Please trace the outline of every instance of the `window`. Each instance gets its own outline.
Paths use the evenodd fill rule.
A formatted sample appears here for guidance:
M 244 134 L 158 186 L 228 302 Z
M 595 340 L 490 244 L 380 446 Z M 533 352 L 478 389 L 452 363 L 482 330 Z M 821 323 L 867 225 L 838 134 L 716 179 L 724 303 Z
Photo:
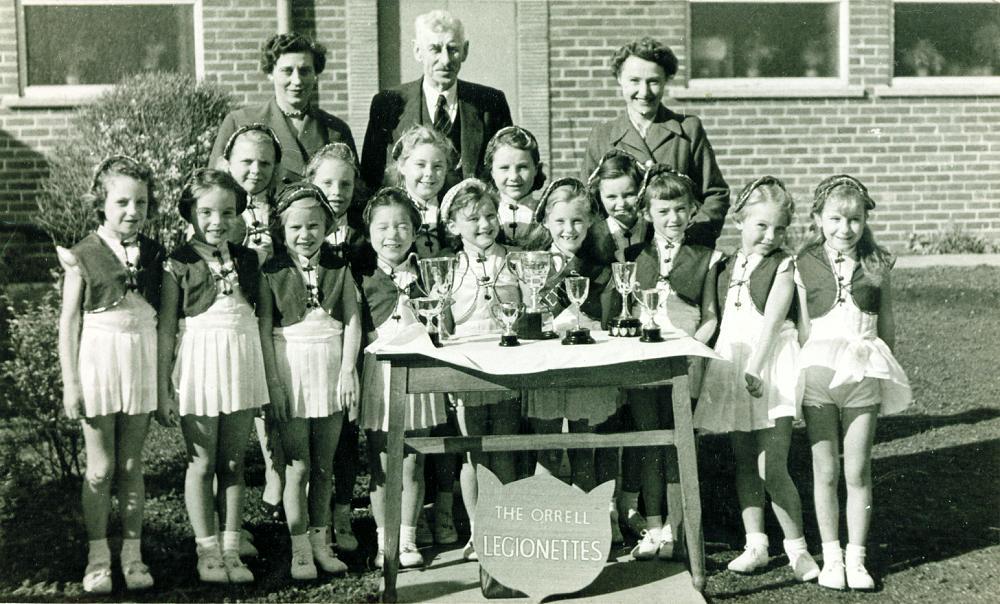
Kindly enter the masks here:
M 821 92 L 825 94 L 847 93 L 847 0 L 690 0 L 690 37 L 691 43 L 688 87 L 678 96 L 726 96 L 728 90 L 739 96 L 812 96 Z
M 697 2 L 691 4 L 692 57 L 692 78 L 707 78 L 836 77 L 838 70 L 838 3 L 731 3 Z
M 19 75 L 22 95 L 27 97 L 48 95 L 71 99 L 96 92 L 129 76 L 145 71 L 164 71 L 201 75 L 200 0 L 112 0 L 101 2 L 93 0 L 21 0 L 18 4 Z
M 894 7 L 894 77 L 932 77 L 936 76 L 957 77 L 1000 75 L 1000 7 L 997 3 L 955 2 L 897 2 Z

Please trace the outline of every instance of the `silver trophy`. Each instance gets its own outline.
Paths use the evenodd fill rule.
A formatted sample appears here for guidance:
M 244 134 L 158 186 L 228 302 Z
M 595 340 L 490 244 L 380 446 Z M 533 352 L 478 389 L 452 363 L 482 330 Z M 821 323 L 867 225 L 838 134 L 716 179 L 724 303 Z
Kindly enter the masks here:
M 549 339 L 557 336 L 553 333 L 544 331 L 542 327 L 542 315 L 547 309 L 543 308 L 539 300 L 539 293 L 545 285 L 552 267 L 552 254 L 547 251 L 518 251 L 507 254 L 507 263 L 512 273 L 524 285 L 528 292 L 529 298 L 526 309 L 524 310 L 520 335 L 526 339 Z
M 639 303 L 643 307 L 647 314 L 647 322 L 642 325 L 640 342 L 662 342 L 661 330 L 655 321 L 655 316 L 660 303 L 661 295 L 661 290 L 654 288 L 641 290 L 639 297 Z
M 576 275 L 572 275 L 565 278 L 563 283 L 568 297 L 571 302 L 576 305 L 576 328 L 568 330 L 566 335 L 562 341 L 563 345 L 592 344 L 596 342 L 590 334 L 590 330 L 581 326 L 582 310 L 581 305 L 587 298 L 589 291 L 589 278 Z
M 446 329 L 442 317 L 444 312 L 452 303 L 451 298 L 455 290 L 455 273 L 458 259 L 454 257 L 423 258 L 418 261 L 426 297 L 439 302 L 435 316 L 436 320 L 436 330 L 432 331 L 432 320 L 428 317 L 428 332 L 437 334 L 436 345 L 441 346 L 441 341 L 447 337 Z M 432 335 L 432 340 L 436 339 Z
M 609 323 L 609 335 L 617 337 L 638 337 L 640 329 L 640 321 L 631 315 L 629 307 L 629 300 L 637 286 L 636 279 L 636 262 L 614 262 L 611 267 L 614 286 L 622 298 L 622 310 L 618 317 L 611 319 Z
M 413 309 L 419 316 L 423 318 L 427 328 L 428 334 L 433 344 L 437 347 L 442 347 L 439 331 L 435 326 L 435 319 L 439 317 L 443 311 L 444 300 L 440 298 L 430 297 L 411 298 L 409 301 Z
M 514 326 L 518 319 L 524 311 L 524 305 L 518 302 L 511 302 L 499 301 L 491 307 L 491 311 L 494 317 L 502 324 L 504 329 L 500 339 L 499 345 L 502 347 L 511 347 L 520 345 Z

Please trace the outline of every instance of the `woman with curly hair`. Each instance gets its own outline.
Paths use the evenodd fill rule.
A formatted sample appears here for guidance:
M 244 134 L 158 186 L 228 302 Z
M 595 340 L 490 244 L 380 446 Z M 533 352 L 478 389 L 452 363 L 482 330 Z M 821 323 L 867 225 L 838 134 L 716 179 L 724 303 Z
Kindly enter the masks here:
M 279 190 L 282 185 L 301 180 L 307 164 L 314 153 L 327 144 L 338 142 L 347 144 L 356 155 L 356 146 L 350 129 L 346 122 L 320 109 L 316 101 L 317 82 L 326 65 L 326 47 L 296 32 L 272 35 L 261 47 L 260 69 L 274 85 L 274 96 L 264 104 L 246 107 L 229 113 L 224 119 L 215 140 L 210 162 L 213 167 L 224 154 L 227 143 L 234 132 L 246 124 L 261 123 L 270 127 L 277 136 L 282 148 L 280 168 L 276 180 Z
M 590 133 L 581 167 L 582 178 L 587 179 L 608 150 L 616 148 L 632 155 L 646 168 L 658 164 L 667 164 L 679 173 L 687 175 L 695 183 L 697 200 L 701 207 L 698 220 L 693 221 L 685 236 L 688 242 L 713 247 L 722 229 L 729 204 L 729 188 L 718 167 L 713 149 L 698 117 L 673 112 L 661 103 L 668 82 L 678 72 L 678 60 L 670 48 L 647 36 L 621 47 L 612 56 L 610 66 L 625 102 L 625 110 L 613 119 L 595 126 Z

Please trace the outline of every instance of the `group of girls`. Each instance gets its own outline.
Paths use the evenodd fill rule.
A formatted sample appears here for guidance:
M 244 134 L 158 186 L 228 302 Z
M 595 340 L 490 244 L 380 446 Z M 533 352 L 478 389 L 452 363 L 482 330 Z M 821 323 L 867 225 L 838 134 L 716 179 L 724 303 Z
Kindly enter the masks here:
M 362 197 L 355 157 L 344 144 L 327 145 L 314 156 L 303 180 L 274 193 L 272 179 L 282 149 L 268 127 L 255 123 L 233 133 L 219 169 L 197 169 L 183 190 L 177 209 L 189 226 L 189 240 L 169 254 L 139 232 L 155 207 L 152 175 L 140 162 L 119 155 L 99 164 L 87 199 L 99 216 L 99 229 L 59 256 L 66 269 L 60 344 L 67 414 L 82 420 L 88 456 L 83 504 L 90 549 L 83 584 L 88 592 L 107 593 L 112 587 L 107 525 L 112 479 L 118 477 L 123 524 L 121 567 L 128 589 L 148 588 L 154 581 L 139 552 L 143 501 L 142 446 L 152 412 L 167 426 L 180 425 L 186 445 L 185 502 L 196 541 L 197 571 L 202 581 L 240 583 L 254 580 L 240 556 L 253 549 L 241 528 L 244 487 L 243 458 L 253 418 L 266 413 L 258 433 L 276 483 L 264 497 L 282 503 L 291 537 L 291 577 L 301 580 L 347 570 L 335 553 L 357 548 L 348 514 L 359 428 L 369 446 L 371 508 L 377 527 L 377 566 L 384 560 L 385 450 L 389 405 L 405 405 L 405 433 L 416 437 L 452 423 L 464 435 L 562 432 L 672 428 L 669 383 L 640 388 L 539 389 L 504 393 L 452 392 L 389 400 L 388 370 L 363 348 L 419 321 L 409 301 L 423 293 L 418 258 L 457 255 L 454 300 L 443 327 L 457 336 L 498 332 L 500 325 L 492 311 L 497 301 L 519 301 L 522 291 L 506 257 L 514 249 L 550 250 L 554 264 L 542 294 L 549 309 L 547 327 L 560 330 L 576 312 L 598 329 L 621 309 L 610 275 L 613 261 L 634 261 L 639 289 L 659 289 L 661 304 L 650 312 L 662 328 L 713 344 L 720 360 L 688 363 L 697 428 L 731 435 L 747 548 L 728 568 L 750 573 L 769 562 L 763 505 L 766 490 L 785 536 L 784 548 L 796 578 L 838 589 L 874 586 L 863 564 L 871 506 L 871 452 L 876 415 L 898 411 L 910 403 L 907 378 L 892 356 L 893 330 L 889 282 L 892 257 L 874 242 L 867 220 L 874 204 L 864 185 L 848 175 L 829 177 L 817 187 L 811 210 L 813 236 L 793 258 L 782 246 L 795 211 L 781 180 L 767 175 L 744 186 L 732 207 L 740 248 L 729 256 L 684 240 L 699 207 L 694 182 L 664 165 L 644 167 L 620 150 L 607 153 L 587 181 L 562 177 L 547 184 L 533 134 L 515 125 L 499 131 L 488 144 L 482 180 L 469 178 L 442 192 L 456 153 L 447 137 L 418 125 L 402 136 L 392 151 L 397 184 Z M 632 555 L 641 560 L 672 557 L 680 519 L 674 457 L 653 446 L 630 452 L 623 464 L 615 451 L 572 450 L 569 459 L 572 483 L 585 490 L 621 476 L 619 504 L 608 502 L 617 540 L 619 510 L 642 533 Z M 822 571 L 806 550 L 799 494 L 786 469 L 793 420 L 804 416 L 812 445 L 816 507 L 823 552 Z M 423 456 L 412 452 L 404 457 L 399 559 L 404 568 L 424 563 L 417 543 L 425 493 Z M 461 490 L 469 519 L 476 518 L 476 467 L 483 463 L 507 483 L 521 475 L 514 453 L 470 453 L 461 471 Z M 846 561 L 840 546 L 837 493 L 841 443 L 848 496 Z M 588 297 L 574 309 L 560 283 L 571 274 L 589 279 Z M 540 452 L 535 472 L 558 471 L 563 452 Z M 334 483 L 337 491 L 330 538 L 330 501 Z M 451 509 L 437 509 L 436 517 L 450 523 Z M 642 493 L 646 518 L 638 517 L 638 492 Z M 462 553 L 476 559 L 472 538 Z

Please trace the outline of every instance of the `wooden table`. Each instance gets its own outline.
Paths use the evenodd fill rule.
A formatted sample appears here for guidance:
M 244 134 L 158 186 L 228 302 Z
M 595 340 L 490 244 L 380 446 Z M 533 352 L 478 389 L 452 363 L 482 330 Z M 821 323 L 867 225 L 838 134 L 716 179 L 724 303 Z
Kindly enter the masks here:
M 682 497 L 683 525 L 693 586 L 699 592 L 703 591 L 705 581 L 700 494 L 687 372 L 687 356 L 669 356 L 656 359 L 517 375 L 496 375 L 446 364 L 423 355 L 397 352 L 379 352 L 376 359 L 390 362 L 390 401 L 401 401 L 406 394 L 441 392 L 513 390 L 599 386 L 615 386 L 632 387 L 673 378 L 672 400 L 675 422 L 675 429 L 611 434 L 558 434 L 458 437 L 404 438 L 404 405 L 390 403 L 385 480 L 385 540 L 383 602 L 395 602 L 401 510 L 403 448 L 426 454 L 558 449 L 673 445 L 677 452 Z

